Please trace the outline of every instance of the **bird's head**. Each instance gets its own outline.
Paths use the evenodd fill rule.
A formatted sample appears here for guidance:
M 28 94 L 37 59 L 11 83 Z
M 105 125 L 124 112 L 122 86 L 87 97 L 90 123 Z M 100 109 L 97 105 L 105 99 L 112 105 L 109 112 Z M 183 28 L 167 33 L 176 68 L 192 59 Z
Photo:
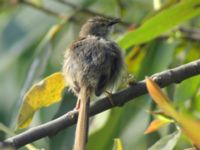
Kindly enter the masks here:
M 114 19 L 104 18 L 105 17 L 96 16 L 98 17 L 94 17 L 88 20 L 82 27 L 80 33 L 80 37 L 85 37 L 89 35 L 93 36 L 97 36 L 103 38 L 107 38 L 108 36 L 112 31 L 114 25 L 119 22 L 119 19 L 118 18 Z

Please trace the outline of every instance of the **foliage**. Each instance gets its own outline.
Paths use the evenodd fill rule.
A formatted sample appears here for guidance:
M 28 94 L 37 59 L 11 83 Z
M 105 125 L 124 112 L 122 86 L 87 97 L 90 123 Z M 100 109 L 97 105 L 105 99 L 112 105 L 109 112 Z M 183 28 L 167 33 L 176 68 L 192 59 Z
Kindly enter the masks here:
M 64 78 L 62 74 L 63 73 L 57 72 L 59 73 L 55 73 L 41 81 L 38 84 L 34 85 L 33 86 L 26 94 L 23 99 L 23 103 L 19 112 L 19 115 L 17 121 L 18 121 L 17 126 L 17 128 L 27 128 L 31 122 L 34 114 L 37 110 L 42 108 L 43 107 L 48 107 L 48 106 L 58 102 L 61 100 L 62 96 L 62 92 L 64 89 L 65 85 Z
M 129 73 L 139 80 L 154 73 L 168 69 L 200 58 L 200 31 L 199 2 L 196 0 L 183 0 L 179 1 L 173 0 L 156 0 L 152 1 L 140 0 L 103 0 L 99 1 L 87 0 L 82 0 L 70 1 L 74 4 L 77 5 L 79 9 L 72 8 L 61 0 L 30 0 L 24 1 L 12 0 L 8 1 L 2 0 L 0 3 L 0 8 L 1 12 L 0 17 L 0 110 L 0 122 L 13 132 L 16 122 L 16 118 L 21 106 L 24 95 L 34 85 L 46 77 L 61 70 L 64 49 L 77 38 L 80 28 L 84 21 L 98 12 L 103 15 L 116 17 L 120 17 L 124 23 L 118 24 L 112 38 L 119 43 L 123 50 Z M 124 106 L 120 108 L 114 108 L 96 116 L 91 120 L 90 129 L 90 136 L 87 146 L 88 150 L 104 150 L 113 149 L 114 139 L 119 138 L 121 143 L 123 143 L 123 149 L 128 150 L 137 149 L 135 150 L 155 149 L 159 146 L 164 147 L 172 141 L 173 149 L 177 150 L 192 147 L 190 141 L 169 123 L 155 132 L 145 135 L 144 132 L 152 119 L 150 114 L 145 110 L 156 111 L 156 106 L 152 104 L 148 95 L 138 98 Z M 170 86 L 164 89 L 172 100 L 173 98 L 173 104 L 178 111 L 191 117 L 199 119 L 200 105 L 200 97 L 199 93 L 200 77 L 196 76 L 178 84 Z M 61 102 L 39 110 L 35 115 L 31 126 L 35 126 L 49 121 L 73 108 L 75 104 L 74 98 L 69 92 L 65 92 Z M 36 142 L 32 143 L 38 150 L 42 148 L 51 150 L 58 149 L 59 144 L 59 150 L 72 149 L 74 133 L 74 128 L 69 128 L 52 137 L 48 141 L 47 137 Z M 0 125 L 0 140 L 5 139 L 8 134 Z M 156 141 L 162 143 L 162 145 L 155 145 Z M 51 100 L 49 96 L 46 104 Z M 61 98 L 56 98 L 55 102 Z
M 149 93 L 153 99 L 157 104 L 160 107 L 164 110 L 164 113 L 168 115 L 177 121 L 178 124 L 183 131 L 191 140 L 194 145 L 199 149 L 200 147 L 200 140 L 199 142 L 200 136 L 198 132 L 196 132 L 200 127 L 200 122 L 197 121 L 192 119 L 185 115 L 178 113 L 175 109 L 170 102 L 169 98 L 163 93 L 159 87 L 152 79 L 148 78 L 146 80 L 147 88 Z

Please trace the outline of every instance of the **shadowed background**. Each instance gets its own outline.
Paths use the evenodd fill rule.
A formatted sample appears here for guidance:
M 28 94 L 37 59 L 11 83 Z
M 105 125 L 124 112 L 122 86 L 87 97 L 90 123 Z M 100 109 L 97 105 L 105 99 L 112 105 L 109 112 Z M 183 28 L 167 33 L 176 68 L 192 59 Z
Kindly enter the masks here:
M 15 126 L 17 113 L 22 102 L 23 96 L 33 83 L 38 82 L 46 76 L 61 70 L 64 49 L 75 40 L 82 24 L 90 17 L 96 15 L 100 15 L 114 17 L 120 17 L 123 21 L 116 27 L 112 38 L 116 41 L 128 31 L 133 31 L 139 26 L 163 10 L 176 4 L 174 0 L 167 1 L 167 0 L 102 0 L 73 0 L 65 2 L 64 0 L 32 0 L 28 1 L 6 0 L 1 0 L 0 3 L 0 104 L 0 122 L 9 129 L 5 129 L 0 125 L 0 140 L 4 139 L 13 131 Z M 122 49 L 124 51 L 129 72 L 134 75 L 137 80 L 142 80 L 145 76 L 195 60 L 200 58 L 199 43 L 200 39 L 199 34 L 200 20 L 199 16 L 194 18 L 179 25 L 166 32 L 155 39 L 139 45 L 134 45 L 127 49 Z M 88 146 L 88 149 L 103 150 L 113 149 L 113 138 L 120 138 L 122 142 L 124 149 L 129 150 L 133 148 L 137 150 L 144 150 L 155 142 L 160 138 L 170 133 L 174 130 L 170 125 L 158 132 L 147 135 L 143 134 L 149 123 L 152 118 L 146 111 L 154 108 L 148 96 L 142 96 L 120 108 L 115 108 L 105 112 L 91 119 L 91 128 Z M 165 89 L 168 94 L 174 101 L 174 105 L 181 111 L 200 118 L 200 97 L 199 93 L 200 77 L 195 77 L 185 81 L 178 85 L 171 85 Z M 66 92 L 62 102 L 40 110 L 35 114 L 32 126 L 35 126 L 47 122 L 68 111 L 74 107 L 76 100 L 74 96 Z M 45 138 L 33 143 L 38 148 L 43 148 L 53 150 L 57 149 L 62 150 L 67 149 L 71 150 L 74 137 L 74 127 L 71 127 L 49 138 Z M 176 149 L 181 149 L 190 147 L 189 143 L 184 136 L 182 141 L 177 144 Z M 54 24 L 62 24 L 59 30 L 52 34 L 48 34 Z M 140 34 L 147 36 L 145 32 Z

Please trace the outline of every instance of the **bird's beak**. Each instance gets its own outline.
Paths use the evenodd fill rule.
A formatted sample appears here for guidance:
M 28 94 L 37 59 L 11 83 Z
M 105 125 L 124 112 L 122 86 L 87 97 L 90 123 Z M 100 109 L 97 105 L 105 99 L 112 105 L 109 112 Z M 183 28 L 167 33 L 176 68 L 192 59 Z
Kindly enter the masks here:
M 116 19 L 111 19 L 109 23 L 110 26 L 115 25 L 113 24 L 119 23 L 120 19 L 118 18 L 114 18 Z

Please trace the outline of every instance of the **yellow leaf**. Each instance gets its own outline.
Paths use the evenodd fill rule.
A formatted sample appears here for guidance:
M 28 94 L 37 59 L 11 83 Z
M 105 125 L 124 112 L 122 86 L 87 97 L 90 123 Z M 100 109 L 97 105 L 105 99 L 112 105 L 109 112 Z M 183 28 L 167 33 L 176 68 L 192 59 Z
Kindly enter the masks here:
M 28 92 L 26 93 L 24 97 L 22 106 L 21 106 L 17 121 L 17 129 L 22 128 L 24 128 L 28 127 L 32 120 L 33 116 L 35 112 L 36 111 L 42 107 L 46 107 L 60 101 L 62 96 L 62 92 L 64 88 L 66 85 L 64 79 L 64 78 L 61 72 L 57 72 L 47 77 L 43 80 L 36 84 L 32 86 Z
M 173 108 L 171 104 L 169 99 L 168 98 L 161 90 L 157 84 L 150 78 L 146 78 L 146 83 L 147 89 L 149 93 L 153 99 L 159 106 L 160 107 L 164 110 L 164 112 L 170 116 L 174 116 L 173 117 L 177 115 L 175 110 Z
M 113 150 L 123 150 L 122 144 L 120 139 L 119 138 L 115 138 L 117 139 L 114 139 L 114 146 Z
M 39 149 L 34 146 L 30 144 L 27 144 L 26 147 L 28 150 L 41 150 Z
M 191 140 L 196 147 L 200 148 L 200 135 L 197 131 L 199 130 L 200 126 L 200 122 L 182 114 L 179 114 L 173 107 L 170 103 L 170 102 L 167 96 L 163 93 L 159 87 L 152 79 L 148 78 L 146 78 L 146 82 L 148 91 L 151 96 L 153 99 L 158 105 L 160 107 L 164 110 L 166 114 L 167 114 L 176 120 L 177 122 L 180 126 L 183 131 Z
M 179 115 L 176 119 L 177 121 L 181 126 L 184 132 L 191 140 L 194 145 L 200 149 L 200 135 L 198 131 L 199 131 L 200 127 L 200 122 L 191 118 L 190 118 L 187 116 L 180 114 Z
M 160 119 L 155 119 L 157 120 L 153 120 L 148 127 L 144 133 L 144 134 L 148 134 L 152 132 L 156 131 L 163 126 L 171 122 L 172 121 L 170 121 L 166 119 L 165 120 L 163 119 L 164 120 Z
M 143 54 L 145 54 L 141 47 L 137 46 L 138 47 L 135 47 L 126 55 L 125 60 L 127 66 L 128 72 L 137 72 L 139 70 L 140 66 L 141 65 L 137 65 L 142 63 L 139 63 L 142 61 L 144 56 L 146 56 Z
M 38 6 L 42 6 L 42 1 L 40 0 L 31 0 L 31 2 L 29 3 L 31 3 Z

